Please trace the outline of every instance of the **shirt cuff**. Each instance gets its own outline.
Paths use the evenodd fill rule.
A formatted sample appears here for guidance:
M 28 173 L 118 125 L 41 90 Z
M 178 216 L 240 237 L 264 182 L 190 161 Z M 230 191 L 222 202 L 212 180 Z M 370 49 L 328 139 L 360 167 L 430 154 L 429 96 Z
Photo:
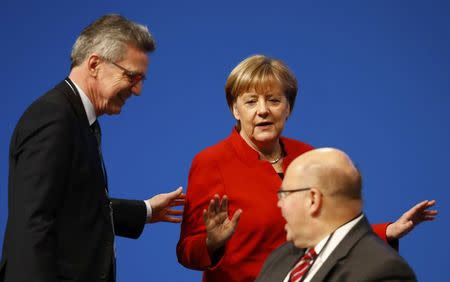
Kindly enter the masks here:
M 144 200 L 145 206 L 146 204 L 147 215 L 147 219 L 150 220 L 152 216 L 152 208 L 150 202 L 150 200 Z

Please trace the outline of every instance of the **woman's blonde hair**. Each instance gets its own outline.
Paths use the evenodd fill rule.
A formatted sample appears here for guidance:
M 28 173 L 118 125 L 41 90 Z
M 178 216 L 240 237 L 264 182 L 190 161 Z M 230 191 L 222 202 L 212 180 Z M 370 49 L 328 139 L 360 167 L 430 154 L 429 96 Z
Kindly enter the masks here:
M 238 96 L 250 90 L 262 93 L 275 87 L 280 87 L 288 100 L 291 113 L 293 108 L 298 90 L 297 81 L 294 75 L 282 61 L 264 56 L 265 55 L 253 55 L 240 62 L 231 72 L 226 82 L 225 86 L 226 98 L 229 107 L 231 110 Z

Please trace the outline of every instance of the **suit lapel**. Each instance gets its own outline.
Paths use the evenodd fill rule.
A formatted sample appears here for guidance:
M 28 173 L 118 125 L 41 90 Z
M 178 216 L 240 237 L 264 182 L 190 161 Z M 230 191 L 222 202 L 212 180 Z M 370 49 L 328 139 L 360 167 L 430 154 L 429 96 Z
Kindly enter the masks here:
M 69 102 L 81 123 L 86 126 L 89 127 L 89 122 L 84 107 L 77 89 L 73 83 L 69 78 L 66 78 L 65 80 L 58 84 L 55 88 L 62 92 Z
M 105 215 L 108 220 L 110 216 L 109 211 L 109 200 L 105 192 L 106 186 L 106 179 L 104 175 L 104 171 L 98 150 L 96 138 L 90 127 L 86 112 L 83 105 L 80 95 L 76 87 L 70 79 L 66 78 L 54 88 L 61 92 L 68 101 L 77 117 L 79 121 L 83 131 L 86 137 L 90 149 L 91 147 L 93 152 L 92 156 L 95 156 L 96 160 L 95 160 L 97 169 L 99 185 L 100 189 L 96 189 L 99 196 L 100 201 L 102 202 L 102 206 L 107 207 L 103 209 Z
M 366 234 L 371 231 L 371 227 L 369 223 L 364 216 L 350 231 L 334 250 L 331 254 L 322 265 L 314 276 L 311 280 L 311 282 L 315 282 L 324 281 L 330 271 L 338 264 L 340 260 L 344 259 L 348 254 L 354 245 Z
M 295 247 L 291 242 L 286 242 L 272 253 L 266 262 L 266 264 L 258 277 L 257 282 L 270 282 L 275 281 L 280 282 L 284 280 L 286 276 L 289 272 L 303 255 L 304 253 L 304 249 L 300 249 Z
M 276 268 L 276 272 L 280 279 L 279 281 L 283 281 L 287 274 L 296 264 L 303 255 L 305 251 L 305 249 L 300 249 L 291 244 L 290 249 L 287 255 L 283 258 L 281 262 Z

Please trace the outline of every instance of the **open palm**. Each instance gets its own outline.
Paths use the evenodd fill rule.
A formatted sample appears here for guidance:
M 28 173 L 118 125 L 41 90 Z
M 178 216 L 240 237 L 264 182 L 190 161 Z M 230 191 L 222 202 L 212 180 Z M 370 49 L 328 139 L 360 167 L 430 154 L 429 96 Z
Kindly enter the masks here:
M 209 250 L 213 252 L 215 250 L 221 247 L 230 239 L 234 232 L 238 223 L 242 210 L 238 209 L 233 215 L 231 219 L 229 218 L 228 213 L 228 200 L 225 194 L 222 199 L 216 194 L 210 202 L 208 208 L 203 210 L 203 216 L 206 228 L 207 234 L 207 245 Z

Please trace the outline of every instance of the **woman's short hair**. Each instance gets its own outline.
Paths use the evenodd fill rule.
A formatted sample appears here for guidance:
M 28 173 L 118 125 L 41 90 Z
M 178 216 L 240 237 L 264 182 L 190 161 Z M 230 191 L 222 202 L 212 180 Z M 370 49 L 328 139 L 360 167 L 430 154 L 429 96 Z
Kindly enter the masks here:
M 253 55 L 240 62 L 231 72 L 226 82 L 225 87 L 226 97 L 228 105 L 231 109 L 235 102 L 238 96 L 250 90 L 254 90 L 258 92 L 263 92 L 269 90 L 274 87 L 281 87 L 289 103 L 291 113 L 293 108 L 298 90 L 297 81 L 294 75 L 282 61 L 264 56 L 265 55 Z
M 103 16 L 92 23 L 83 30 L 77 39 L 72 49 L 71 56 L 71 68 L 79 65 L 92 54 L 96 53 L 108 60 L 115 62 L 122 60 L 128 47 L 132 46 L 147 53 L 152 52 L 155 48 L 155 42 L 147 27 L 131 21 L 120 15 L 111 14 Z

